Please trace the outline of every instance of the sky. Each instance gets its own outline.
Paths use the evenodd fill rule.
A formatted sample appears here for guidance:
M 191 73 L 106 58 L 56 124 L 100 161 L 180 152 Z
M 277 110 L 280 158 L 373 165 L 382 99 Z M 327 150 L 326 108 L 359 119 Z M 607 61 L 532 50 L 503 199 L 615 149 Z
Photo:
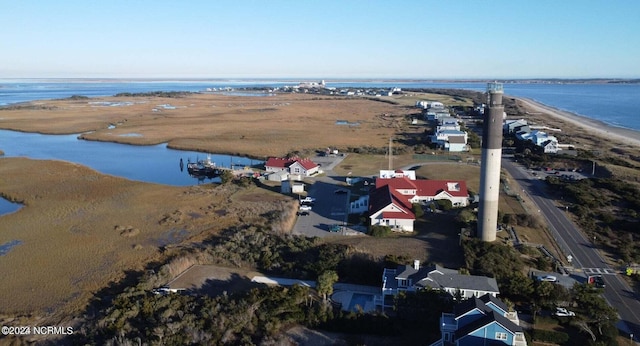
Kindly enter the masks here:
M 640 0 L 596 1 L 587 0 L 537 1 L 493 0 L 444 1 L 312 0 L 299 1 L 199 0 L 184 1 L 142 0 L 78 1 L 0 0 L 0 78 L 304 78 L 327 79 L 345 78 L 414 79 L 557 78 L 640 78 Z

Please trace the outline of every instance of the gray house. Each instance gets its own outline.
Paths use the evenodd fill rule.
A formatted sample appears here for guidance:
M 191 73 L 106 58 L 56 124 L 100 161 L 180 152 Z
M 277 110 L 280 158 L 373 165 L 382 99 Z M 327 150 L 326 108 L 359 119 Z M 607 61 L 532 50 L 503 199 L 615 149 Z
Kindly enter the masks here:
M 408 291 L 413 292 L 427 288 L 442 290 L 454 296 L 458 295 L 463 299 L 474 297 L 478 297 L 488 294 L 496 297 L 499 293 L 499 289 L 495 279 L 482 276 L 465 275 L 461 274 L 456 270 L 444 268 L 437 265 L 422 267 L 420 265 L 420 261 L 416 260 L 413 266 L 409 265 L 402 265 L 394 269 L 385 268 L 383 274 L 383 282 L 381 295 L 375 298 L 375 303 L 383 308 L 392 307 L 392 297 L 402 291 Z

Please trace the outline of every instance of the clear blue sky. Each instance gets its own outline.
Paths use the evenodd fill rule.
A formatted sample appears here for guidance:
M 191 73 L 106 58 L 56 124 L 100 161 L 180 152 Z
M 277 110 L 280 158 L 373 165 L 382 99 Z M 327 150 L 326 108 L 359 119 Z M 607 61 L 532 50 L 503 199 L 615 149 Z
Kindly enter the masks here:
M 520 1 L 515 0 L 461 1 L 294 0 L 244 1 L 215 0 L 191 1 L 137 0 L 81 1 L 0 0 L 0 78 L 33 77 L 232 78 L 537 78 L 640 77 L 640 0 L 594 1 L 586 0 Z

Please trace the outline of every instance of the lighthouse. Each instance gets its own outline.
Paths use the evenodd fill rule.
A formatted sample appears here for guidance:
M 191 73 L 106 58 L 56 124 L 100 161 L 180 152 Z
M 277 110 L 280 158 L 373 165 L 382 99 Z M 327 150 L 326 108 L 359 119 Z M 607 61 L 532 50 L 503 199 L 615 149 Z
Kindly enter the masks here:
M 487 86 L 487 96 L 488 112 L 485 111 L 483 122 L 481 165 L 480 188 L 480 197 L 478 213 L 478 235 L 483 241 L 490 242 L 496 240 L 496 235 L 498 220 L 498 208 L 500 185 L 500 179 L 502 148 L 502 128 L 504 109 L 502 102 L 503 90 L 503 85 L 500 83 L 489 83 Z

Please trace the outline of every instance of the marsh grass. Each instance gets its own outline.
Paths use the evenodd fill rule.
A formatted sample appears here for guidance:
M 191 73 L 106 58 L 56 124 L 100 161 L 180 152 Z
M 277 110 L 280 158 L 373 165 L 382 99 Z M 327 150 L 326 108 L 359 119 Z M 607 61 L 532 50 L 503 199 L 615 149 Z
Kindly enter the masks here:
M 281 156 L 293 151 L 322 149 L 328 147 L 342 148 L 368 146 L 378 147 L 385 146 L 391 134 L 409 129 L 407 115 L 419 112 L 416 108 L 395 105 L 362 98 L 329 97 L 321 98 L 309 95 L 285 94 L 269 97 L 239 97 L 207 94 L 203 95 L 194 94 L 179 98 L 143 97 L 126 98 L 134 104 L 126 107 L 92 107 L 88 102 L 105 101 L 117 101 L 117 98 L 102 98 L 87 100 L 63 100 L 41 101 L 46 107 L 37 110 L 27 109 L 3 110 L 3 128 L 16 130 L 56 134 L 95 131 L 81 135 L 85 139 L 147 145 L 167 142 L 171 148 L 195 150 L 225 154 L 238 154 L 261 158 L 268 156 Z M 177 109 L 152 111 L 156 105 L 166 103 L 174 105 Z M 338 119 L 360 123 L 357 127 L 340 126 L 335 124 Z M 121 136 L 128 133 L 140 133 L 140 137 Z M 116 128 L 108 129 L 109 124 L 117 124 Z
M 249 192 L 235 185 L 213 187 L 209 186 L 178 187 L 141 183 L 104 175 L 84 167 L 64 162 L 33 160 L 22 158 L 3 158 L 0 173 L 4 183 L 2 192 L 11 199 L 25 201 L 25 206 L 17 212 L 3 216 L 0 225 L 0 243 L 16 240 L 23 242 L 1 258 L 0 279 L 0 313 L 71 313 L 82 309 L 94 292 L 122 279 L 127 271 L 144 271 L 146 264 L 163 258 L 159 248 L 170 248 L 176 244 L 163 244 L 178 230 L 186 230 L 186 239 L 175 239 L 176 242 L 197 242 L 233 225 L 245 223 L 280 223 L 280 229 L 287 229 L 291 216 L 285 211 L 292 208 L 292 198 L 256 187 Z M 195 263 L 199 263 L 199 259 L 185 258 L 171 264 L 169 276 L 175 275 Z M 253 200 L 246 198 L 253 195 L 261 196 Z M 172 222 L 162 222 L 168 215 Z

